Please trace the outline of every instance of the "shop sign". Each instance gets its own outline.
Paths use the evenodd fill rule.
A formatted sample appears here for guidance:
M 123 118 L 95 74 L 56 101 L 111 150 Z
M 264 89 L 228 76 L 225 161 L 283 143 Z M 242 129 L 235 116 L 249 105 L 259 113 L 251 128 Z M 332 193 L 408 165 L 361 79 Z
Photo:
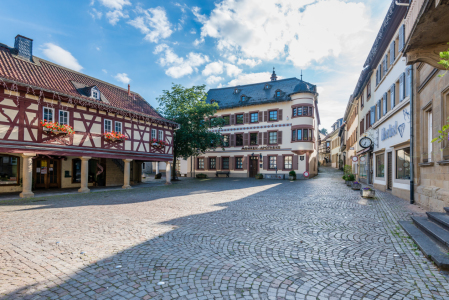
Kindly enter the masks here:
M 269 150 L 280 149 L 280 146 L 257 146 L 253 147 L 242 147 L 241 150 Z
M 381 140 L 383 141 L 387 139 L 396 135 L 397 135 L 398 131 L 398 122 L 396 121 L 393 127 L 391 124 L 388 128 L 382 128 L 381 135 Z
M 47 174 L 47 167 L 41 167 L 41 174 Z

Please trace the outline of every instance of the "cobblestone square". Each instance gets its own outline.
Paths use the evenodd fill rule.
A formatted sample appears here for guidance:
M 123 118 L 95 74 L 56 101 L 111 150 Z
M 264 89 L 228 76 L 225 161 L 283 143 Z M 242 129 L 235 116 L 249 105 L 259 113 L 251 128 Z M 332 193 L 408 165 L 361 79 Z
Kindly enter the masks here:
M 0 205 L 0 299 L 449 299 L 449 276 L 426 259 L 396 222 L 425 212 L 419 208 L 389 194 L 377 191 L 377 199 L 367 200 L 361 198 L 359 192 L 349 189 L 341 179 L 341 172 L 323 168 L 323 172 L 314 179 L 291 182 L 286 181 L 227 178 L 200 180 L 186 179 L 175 185 L 96 193 L 58 196 L 5 202 Z

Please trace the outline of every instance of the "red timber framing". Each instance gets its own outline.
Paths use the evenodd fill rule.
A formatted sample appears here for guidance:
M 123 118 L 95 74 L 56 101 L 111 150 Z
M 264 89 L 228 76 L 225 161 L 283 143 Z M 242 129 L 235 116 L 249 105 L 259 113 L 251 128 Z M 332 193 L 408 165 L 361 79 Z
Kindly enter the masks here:
M 160 118 L 125 110 L 114 106 L 56 93 L 35 87 L 19 85 L 0 77 L 0 152 L 7 153 L 18 153 L 31 152 L 46 155 L 85 156 L 152 161 L 172 161 L 173 131 L 178 125 L 170 121 Z M 54 121 L 58 121 L 60 109 L 68 112 L 68 124 L 74 128 L 75 133 L 71 135 L 57 134 L 43 130 L 40 122 L 43 118 L 43 107 L 52 108 Z M 111 120 L 113 131 L 116 122 L 122 122 L 122 132 L 129 138 L 123 142 L 110 142 L 103 138 L 105 119 Z M 163 132 L 163 139 L 168 145 L 160 148 L 150 145 L 151 129 Z

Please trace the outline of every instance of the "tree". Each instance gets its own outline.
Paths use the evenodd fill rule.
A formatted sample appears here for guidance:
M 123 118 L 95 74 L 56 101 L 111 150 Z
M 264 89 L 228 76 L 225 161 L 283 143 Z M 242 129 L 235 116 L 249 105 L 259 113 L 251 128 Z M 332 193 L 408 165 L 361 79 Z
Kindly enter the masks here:
M 215 149 L 222 144 L 222 138 L 221 133 L 209 131 L 212 127 L 220 129 L 224 124 L 224 119 L 220 118 L 209 119 L 216 113 L 219 104 L 215 103 L 210 104 L 206 103 L 206 98 L 205 85 L 197 86 L 186 88 L 178 84 L 173 84 L 171 90 L 163 90 L 162 96 L 158 97 L 159 107 L 159 111 L 162 116 L 179 124 L 181 127 L 174 131 L 173 142 L 173 164 L 174 168 L 172 178 L 175 179 L 175 168 L 177 159 L 181 157 L 185 159 L 192 156 L 197 156 L 211 149 Z
M 322 135 L 327 135 L 328 133 L 327 129 L 324 128 L 320 130 L 320 133 L 324 134 Z

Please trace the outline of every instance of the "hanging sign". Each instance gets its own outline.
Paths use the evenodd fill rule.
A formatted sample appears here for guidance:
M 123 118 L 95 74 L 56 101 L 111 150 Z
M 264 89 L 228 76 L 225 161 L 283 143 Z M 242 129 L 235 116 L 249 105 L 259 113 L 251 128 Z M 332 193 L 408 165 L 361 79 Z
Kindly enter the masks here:
M 360 159 L 361 162 L 365 162 L 366 160 L 365 156 L 362 156 Z
M 309 177 L 309 173 L 307 171 L 302 174 L 306 177 Z
M 358 157 L 357 156 L 353 156 L 352 159 L 353 162 L 357 162 L 358 161 Z
M 41 172 L 39 173 L 43 174 L 47 174 L 47 167 L 41 167 Z

